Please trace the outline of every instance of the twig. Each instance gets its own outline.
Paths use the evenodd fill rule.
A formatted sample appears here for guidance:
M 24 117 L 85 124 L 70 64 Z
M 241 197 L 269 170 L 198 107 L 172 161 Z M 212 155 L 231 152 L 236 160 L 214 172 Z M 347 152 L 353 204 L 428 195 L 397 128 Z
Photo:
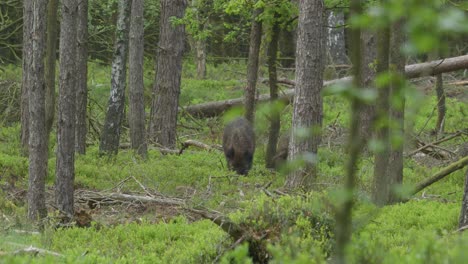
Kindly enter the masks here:
M 153 197 L 154 197 L 154 195 L 148 191 L 146 187 L 132 175 L 131 177 L 135 180 L 135 181 L 143 190 L 148 196 Z

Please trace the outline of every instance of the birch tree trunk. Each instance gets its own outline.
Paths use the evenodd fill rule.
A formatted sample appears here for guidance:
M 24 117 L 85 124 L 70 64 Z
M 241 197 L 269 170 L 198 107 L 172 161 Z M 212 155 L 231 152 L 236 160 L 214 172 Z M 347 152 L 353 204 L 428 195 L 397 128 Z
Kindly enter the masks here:
M 25 1 L 25 10 L 32 10 L 31 16 L 25 22 L 32 19 L 32 25 L 29 32 L 30 42 L 27 48 L 31 49 L 31 53 L 27 53 L 32 56 L 28 60 L 31 64 L 26 74 L 30 81 L 29 92 L 29 177 L 28 200 L 28 217 L 30 220 L 37 221 L 47 216 L 47 212 L 45 200 L 45 182 L 47 174 L 47 166 L 48 152 L 46 127 L 45 118 L 45 91 L 44 66 L 46 35 L 46 17 L 44 16 L 47 6 L 47 0 L 33 0 L 31 1 Z
M 101 136 L 99 151 L 102 154 L 117 154 L 119 145 L 122 121 L 124 116 L 125 98 L 126 74 L 126 68 L 129 37 L 129 27 L 131 6 L 132 0 L 120 0 L 118 7 L 118 18 L 116 32 L 116 39 L 113 57 L 111 77 L 111 89 L 104 126 Z
M 187 4 L 187 0 L 161 0 L 160 35 L 157 52 L 156 78 L 153 93 L 149 133 L 150 138 L 157 144 L 167 148 L 175 148 L 176 144 L 176 130 L 178 107 L 178 102 L 180 93 L 180 89 L 182 66 L 182 57 L 184 49 L 185 30 L 183 25 L 173 25 L 171 21 L 171 17 L 175 17 L 179 18 L 183 17 Z
M 145 128 L 144 90 L 143 75 L 144 43 L 144 22 L 143 18 L 144 4 L 144 0 L 133 0 L 132 4 L 131 13 L 129 49 L 129 114 L 130 136 L 132 148 L 143 158 L 147 158 L 147 148 Z
M 57 208 L 65 214 L 66 221 L 70 221 L 74 214 L 74 180 L 75 172 L 74 168 L 75 146 L 75 138 L 76 76 L 77 36 L 77 24 L 78 0 L 62 0 L 62 4 L 61 13 L 62 17 L 61 22 L 59 56 L 60 63 L 59 86 L 58 116 L 57 125 L 57 151 L 55 191 L 55 196 Z
M 248 61 L 247 70 L 247 85 L 245 89 L 244 95 L 245 115 L 246 119 L 252 124 L 254 123 L 255 107 L 256 83 L 257 83 L 259 63 L 259 57 L 261 41 L 262 30 L 262 26 L 261 22 L 257 20 L 262 11 L 263 10 L 258 9 L 254 9 L 253 14 L 252 23 L 250 35 L 250 41 Z
M 76 84 L 77 85 L 76 92 L 76 116 L 75 139 L 75 151 L 80 154 L 85 154 L 86 150 L 87 122 L 87 98 L 88 94 L 87 81 L 87 69 L 88 47 L 88 0 L 80 0 L 78 5 L 77 32 L 77 51 L 76 66 L 77 68 L 76 73 L 77 77 Z
M 323 84 L 325 37 L 324 23 L 325 9 L 323 1 L 317 0 L 305 0 L 300 2 L 299 11 L 298 33 L 296 55 L 296 84 L 293 102 L 293 112 L 291 141 L 289 147 L 288 159 L 292 160 L 308 154 L 316 155 L 321 138 L 320 132 L 322 124 L 323 108 L 323 104 L 321 93 Z M 309 189 L 316 174 L 316 165 L 309 161 L 306 166 L 290 173 L 284 185 L 288 188 L 304 187 Z M 310 132 L 308 137 L 304 139 L 300 139 L 296 136 L 298 131 L 306 128 Z
M 327 30 L 328 30 L 327 43 L 327 54 L 330 59 L 329 64 L 348 64 L 349 62 L 346 54 L 345 41 L 345 35 L 344 30 L 345 26 L 344 13 L 337 11 L 328 11 L 327 14 L 328 25 Z

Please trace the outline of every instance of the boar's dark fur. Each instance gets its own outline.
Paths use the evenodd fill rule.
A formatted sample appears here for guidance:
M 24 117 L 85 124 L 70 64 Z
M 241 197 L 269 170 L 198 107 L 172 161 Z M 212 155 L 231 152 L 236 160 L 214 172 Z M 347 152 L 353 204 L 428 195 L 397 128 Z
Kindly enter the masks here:
M 252 127 L 250 123 L 247 119 L 241 117 L 234 120 L 227 124 L 224 130 L 223 139 L 223 148 L 229 170 L 235 170 L 239 175 L 246 175 L 252 166 L 254 152 L 255 150 L 255 135 Z

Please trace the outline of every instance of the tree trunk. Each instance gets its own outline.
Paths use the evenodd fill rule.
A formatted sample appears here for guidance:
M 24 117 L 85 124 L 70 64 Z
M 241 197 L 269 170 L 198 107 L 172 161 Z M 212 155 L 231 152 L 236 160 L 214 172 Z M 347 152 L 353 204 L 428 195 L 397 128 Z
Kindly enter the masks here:
M 267 148 L 265 156 L 267 168 L 275 168 L 275 162 L 273 158 L 275 157 L 277 149 L 277 145 L 280 129 L 280 110 L 276 104 L 278 97 L 277 72 L 277 61 L 278 45 L 280 30 L 279 24 L 275 22 L 272 27 L 271 32 L 271 38 L 268 49 L 268 65 L 269 75 L 270 97 L 270 103 L 272 107 L 270 110 L 270 124 L 268 141 Z
M 156 143 L 167 148 L 175 148 L 176 144 L 176 130 L 178 106 L 180 91 L 182 64 L 182 58 L 184 47 L 185 32 L 184 25 L 173 26 L 172 22 L 172 17 L 182 18 L 184 14 L 187 4 L 187 0 L 161 0 L 160 32 L 160 36 L 157 53 L 156 78 L 153 93 L 149 133 L 152 140 Z
M 57 16 L 58 4 L 58 0 L 49 0 L 47 11 L 47 34 L 46 57 L 45 71 L 46 93 L 45 101 L 46 121 L 46 125 L 47 139 L 48 141 L 53 124 L 55 116 L 55 96 L 56 98 L 55 89 L 56 69 L 57 49 L 58 27 L 59 25 Z
M 362 31 L 361 36 L 361 54 L 362 58 L 361 69 L 361 80 L 360 87 L 364 87 L 368 89 L 372 89 L 374 80 L 376 75 L 373 65 L 376 59 L 377 55 L 377 46 L 375 33 L 368 31 Z M 375 117 L 375 104 L 366 104 L 361 107 L 360 116 L 360 134 L 363 139 L 370 139 L 372 136 L 372 124 Z M 362 146 L 367 149 L 366 144 Z
M 87 98 L 88 94 L 87 81 L 87 69 L 88 47 L 88 0 L 81 0 L 78 5 L 77 38 L 77 43 L 76 74 L 77 78 L 76 83 L 77 86 L 76 91 L 76 116 L 75 139 L 75 151 L 80 154 L 85 154 L 86 150 L 87 120 Z
M 66 221 L 70 220 L 73 216 L 74 212 L 74 178 L 75 174 L 74 167 L 75 141 L 75 137 L 76 77 L 77 35 L 77 19 L 78 5 L 76 0 L 62 0 L 62 4 L 61 13 L 62 17 L 61 22 L 59 56 L 60 61 L 58 113 L 57 128 L 57 151 L 55 193 L 56 205 L 61 212 L 66 214 Z
M 126 68 L 129 37 L 129 31 L 131 4 L 132 0 L 119 0 L 119 11 L 116 32 L 116 39 L 112 64 L 111 83 L 111 89 L 105 121 L 100 143 L 99 152 L 102 154 L 117 154 L 119 145 L 121 129 L 121 124 L 124 116 L 125 98 L 126 74 Z
M 465 227 L 468 226 L 468 170 L 467 168 L 465 175 L 465 184 L 463 197 L 462 202 L 461 210 L 459 220 L 459 228 Z
M 31 77 L 29 76 L 32 72 L 32 40 L 31 35 L 33 24 L 33 18 L 32 13 L 33 3 L 30 1 L 23 1 L 23 40 L 22 63 L 22 69 L 23 73 L 22 77 L 21 100 L 21 132 L 20 136 L 22 151 L 23 156 L 27 156 L 29 152 L 29 98 L 30 98 L 28 89 L 29 90 L 31 86 Z
M 296 84 L 293 105 L 292 130 L 288 156 L 290 160 L 296 159 L 306 154 L 316 154 L 321 138 L 320 132 L 322 124 L 323 108 L 321 93 L 323 82 L 325 41 L 324 18 L 324 5 L 323 1 L 315 0 L 305 0 L 300 2 L 298 28 L 298 34 L 296 54 Z M 288 188 L 304 187 L 309 190 L 316 173 L 316 167 L 310 160 L 305 168 L 299 168 L 288 176 L 285 186 Z M 296 135 L 298 131 L 307 128 L 310 132 L 308 137 L 304 139 L 299 139 Z
M 255 107 L 256 84 L 258 76 L 259 60 L 260 47 L 261 43 L 262 29 L 262 25 L 260 21 L 257 21 L 259 16 L 263 11 L 259 9 L 254 9 L 253 14 L 252 23 L 250 35 L 250 43 L 248 60 L 247 71 L 247 85 L 245 89 L 244 95 L 245 101 L 244 103 L 245 107 L 245 116 L 248 121 L 253 124 L 254 123 Z
M 442 136 L 444 133 L 445 120 L 446 112 L 445 93 L 443 85 L 443 81 L 442 74 L 438 74 L 436 77 L 436 86 L 435 88 L 437 96 L 437 105 L 438 113 L 435 131 L 438 136 Z
M 132 4 L 130 28 L 129 51 L 129 114 L 130 136 L 132 148 L 143 158 L 147 158 L 147 148 L 145 128 L 144 90 L 143 75 L 144 43 L 144 23 L 143 18 L 144 0 L 133 0 Z
M 390 131 L 391 138 L 390 142 L 392 142 L 388 168 L 388 175 L 390 182 L 390 196 L 388 199 L 388 203 L 393 203 L 397 202 L 401 199 L 395 196 L 394 187 L 403 183 L 403 162 L 404 130 L 405 91 L 404 90 L 405 82 L 404 78 L 405 66 L 405 56 L 401 53 L 401 48 L 404 42 L 403 21 L 401 20 L 394 23 L 391 27 L 390 58 L 389 62 L 391 68 L 390 70 L 394 72 L 394 76 L 391 82 L 390 92 L 391 92 L 390 98 L 397 98 L 398 100 L 390 106 L 391 122 L 393 125 Z
M 360 132 L 360 124 L 361 102 L 359 97 L 355 96 L 351 98 L 351 118 L 349 134 L 347 145 L 348 155 L 349 157 L 346 166 L 346 175 L 344 187 L 345 196 L 346 198 L 337 210 L 336 219 L 336 233 L 337 263 L 347 263 L 346 258 L 346 247 L 351 237 L 352 231 L 352 210 L 353 204 L 356 173 L 358 169 L 358 162 L 363 143 L 363 138 Z M 362 75 L 361 70 L 363 69 L 361 63 L 361 30 L 357 27 L 350 27 L 350 48 L 351 60 L 353 67 L 353 89 L 361 89 L 362 80 L 361 79 Z M 361 0 L 352 0 L 350 3 L 350 16 L 360 16 L 361 12 Z
M 25 1 L 25 10 L 32 10 L 32 16 L 28 18 L 25 22 L 30 19 L 32 20 L 32 25 L 28 34 L 31 39 L 30 45 L 27 47 L 33 50 L 28 54 L 32 55 L 29 61 L 32 65 L 26 69 L 31 71 L 27 73 L 30 82 L 29 91 L 29 175 L 28 202 L 28 217 L 30 220 L 37 221 L 47 216 L 47 212 L 45 200 L 45 182 L 47 174 L 47 164 L 48 154 L 47 137 L 45 119 L 45 89 L 44 66 L 46 35 L 46 18 L 43 14 L 46 12 L 47 4 L 47 0 L 36 0 L 32 1 Z
M 380 121 L 380 126 L 376 128 L 375 137 L 379 142 L 382 147 L 382 149 L 375 154 L 374 171 L 373 193 L 372 193 L 374 202 L 379 205 L 384 205 L 388 203 L 390 195 L 390 190 L 388 174 L 388 157 L 390 150 L 389 127 L 389 117 L 390 105 L 389 94 L 390 87 L 387 85 L 379 87 L 376 109 L 376 116 Z M 383 74 L 389 71 L 389 64 L 390 29 L 387 27 L 380 30 L 377 34 L 377 60 L 377 74 Z
M 328 11 L 327 14 L 328 25 L 327 30 L 328 30 L 327 43 L 327 50 L 328 58 L 330 59 L 329 64 L 348 64 L 349 62 L 346 53 L 344 27 L 345 29 L 344 13 L 340 11 Z
M 206 69 L 206 41 L 204 40 L 199 39 L 195 40 L 195 48 L 197 64 L 197 78 L 200 79 L 205 79 L 206 77 L 207 70 Z

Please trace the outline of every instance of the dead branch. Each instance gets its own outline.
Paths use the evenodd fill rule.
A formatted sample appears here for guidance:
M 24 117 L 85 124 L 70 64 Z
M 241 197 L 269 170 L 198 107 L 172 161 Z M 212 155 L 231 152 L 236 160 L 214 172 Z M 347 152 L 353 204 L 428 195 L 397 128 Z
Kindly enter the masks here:
M 64 255 L 60 254 L 59 253 L 35 247 L 31 246 L 33 245 L 27 246 L 11 242 L 8 242 L 8 244 L 18 247 L 19 246 L 24 247 L 24 248 L 16 250 L 17 251 L 12 252 L 13 255 L 28 254 L 36 256 L 37 255 L 52 255 L 58 257 L 64 257 Z
M 141 203 L 153 203 L 171 206 L 185 206 L 185 200 L 176 198 L 156 197 L 137 195 L 118 193 L 103 193 L 92 191 L 79 191 L 75 194 L 77 202 L 87 203 L 112 204 L 129 202 L 134 203 L 136 202 Z
M 425 188 L 442 179 L 448 175 L 456 171 L 461 169 L 465 166 L 468 165 L 468 156 L 465 157 L 447 166 L 436 173 L 430 177 L 422 181 L 416 185 L 412 193 L 412 195 L 414 195 Z
M 209 145 L 202 142 L 197 141 L 193 140 L 186 140 L 186 141 L 182 143 L 182 147 L 179 152 L 179 154 L 182 154 L 184 150 L 188 148 L 189 146 L 193 146 L 199 148 L 210 151 L 213 150 L 217 150 L 222 151 L 222 147 L 218 145 Z
M 433 143 L 423 144 L 422 146 L 408 154 L 406 155 L 409 157 L 410 157 L 422 150 L 429 147 L 433 147 L 438 144 L 442 143 L 459 136 L 463 134 L 461 133 L 463 132 L 459 131 L 454 134 L 436 141 L 432 142 Z

